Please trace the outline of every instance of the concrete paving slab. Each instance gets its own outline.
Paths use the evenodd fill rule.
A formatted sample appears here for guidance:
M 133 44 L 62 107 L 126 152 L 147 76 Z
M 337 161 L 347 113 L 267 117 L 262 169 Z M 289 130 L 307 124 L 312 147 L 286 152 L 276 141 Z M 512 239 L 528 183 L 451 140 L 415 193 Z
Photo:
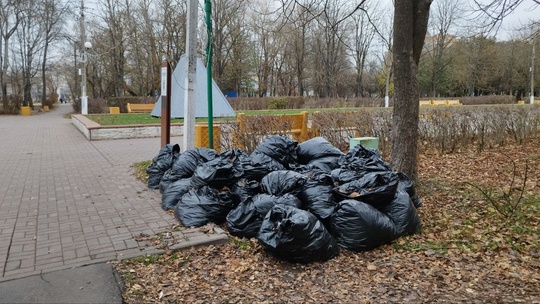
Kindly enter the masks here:
M 132 164 L 138 162 L 152 159 L 160 150 L 160 138 L 125 139 L 90 141 L 64 115 L 73 111 L 72 104 L 63 104 L 49 112 L 31 116 L 3 115 L 0 120 L 0 203 L 0 282 L 58 270 L 79 267 L 160 251 L 136 239 L 140 234 L 155 235 L 179 223 L 173 215 L 161 210 L 161 193 L 157 190 L 149 190 L 146 185 L 134 178 Z M 226 241 L 226 234 L 211 234 L 190 230 L 190 238 L 180 238 L 174 249 Z M 171 143 L 182 143 L 181 137 L 172 137 Z
M 110 264 L 103 263 L 82 267 L 52 272 L 4 282 L 0 282 L 0 303 L 122 303 L 122 289 L 113 268 Z

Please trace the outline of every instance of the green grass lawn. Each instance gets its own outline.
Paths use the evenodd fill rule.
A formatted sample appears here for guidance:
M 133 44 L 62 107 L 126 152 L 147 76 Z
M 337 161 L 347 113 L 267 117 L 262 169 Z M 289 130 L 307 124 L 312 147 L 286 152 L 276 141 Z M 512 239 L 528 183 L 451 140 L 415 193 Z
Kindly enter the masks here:
M 160 124 L 162 119 L 153 117 L 146 113 L 142 113 L 140 114 L 98 114 L 88 115 L 87 117 L 103 126 L 133 125 L 148 124 Z M 265 110 L 237 111 L 237 113 L 244 113 L 247 115 L 267 115 L 290 114 L 298 114 L 306 110 L 310 114 L 317 111 L 336 111 L 347 112 L 358 111 L 360 108 L 325 108 L 323 109 L 287 109 Z M 223 118 L 215 117 L 214 122 L 232 120 L 236 119 L 233 117 Z M 170 123 L 183 123 L 183 119 L 172 119 Z M 207 122 L 208 118 L 197 118 L 195 122 Z
M 102 114 L 88 115 L 87 117 L 103 126 L 129 125 L 146 124 L 160 124 L 162 119 L 153 117 L 149 114 L 145 113 L 141 113 L 139 114 Z M 170 123 L 182 123 L 184 119 L 173 119 Z

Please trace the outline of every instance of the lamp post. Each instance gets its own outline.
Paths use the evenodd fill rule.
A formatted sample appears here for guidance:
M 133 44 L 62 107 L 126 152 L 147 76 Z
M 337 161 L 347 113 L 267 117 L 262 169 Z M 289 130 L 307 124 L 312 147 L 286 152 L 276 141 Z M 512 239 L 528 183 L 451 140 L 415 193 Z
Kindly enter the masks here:
M 82 53 L 82 57 L 81 62 L 82 60 L 81 91 L 81 114 L 86 115 L 88 114 L 88 99 L 86 91 L 86 70 L 87 50 L 88 50 L 92 48 L 92 44 L 88 41 L 84 43 L 84 48 Z

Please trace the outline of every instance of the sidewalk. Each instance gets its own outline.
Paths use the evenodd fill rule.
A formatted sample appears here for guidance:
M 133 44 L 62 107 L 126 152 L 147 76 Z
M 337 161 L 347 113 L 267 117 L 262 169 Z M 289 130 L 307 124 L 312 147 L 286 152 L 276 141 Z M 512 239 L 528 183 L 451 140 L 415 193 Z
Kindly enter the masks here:
M 131 165 L 136 162 L 152 159 L 160 150 L 160 138 L 89 141 L 63 115 L 72 111 L 72 106 L 67 103 L 50 112 L 26 117 L 20 116 L 0 116 L 0 209 L 0 282 L 65 269 L 159 252 L 159 250 L 138 242 L 136 237 L 142 235 L 154 235 L 179 222 L 173 216 L 161 209 L 161 194 L 156 190 L 149 190 L 146 185 L 134 179 Z M 197 244 L 223 241 L 227 235 L 220 233 L 208 235 L 193 229 L 186 229 L 179 232 L 184 234 L 176 248 L 188 247 Z M 180 138 L 172 138 L 173 143 L 180 142 Z

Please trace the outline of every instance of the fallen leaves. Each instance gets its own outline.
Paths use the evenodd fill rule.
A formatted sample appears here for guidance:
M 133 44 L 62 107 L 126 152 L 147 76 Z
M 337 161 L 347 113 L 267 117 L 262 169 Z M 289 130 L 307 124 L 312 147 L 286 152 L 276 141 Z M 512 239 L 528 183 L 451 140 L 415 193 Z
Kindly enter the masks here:
M 338 258 L 322 263 L 292 264 L 278 260 L 265 253 L 256 240 L 245 240 L 232 237 L 227 245 L 199 247 L 177 252 L 170 252 L 152 259 L 137 259 L 120 262 L 116 267 L 125 281 L 124 300 L 128 303 L 416 303 L 438 302 L 495 303 L 540 303 L 540 251 L 538 226 L 540 222 L 540 191 L 538 187 L 540 176 L 540 158 L 529 158 L 536 151 L 540 151 L 540 141 L 520 146 L 509 146 L 479 154 L 466 152 L 442 157 L 422 157 L 419 170 L 421 183 L 417 189 L 425 205 L 418 210 L 424 225 L 421 233 L 399 239 L 392 243 L 367 252 L 356 253 L 343 250 Z M 529 181 L 526 185 L 526 199 L 513 220 L 503 217 L 464 182 L 472 181 L 487 187 L 503 187 L 512 176 L 507 159 L 499 154 L 499 149 L 508 155 L 514 155 L 516 161 L 529 159 Z M 150 236 L 140 236 L 141 241 L 153 242 Z M 210 234 L 214 226 L 202 228 Z M 162 235 L 160 241 L 166 240 L 168 235 Z

